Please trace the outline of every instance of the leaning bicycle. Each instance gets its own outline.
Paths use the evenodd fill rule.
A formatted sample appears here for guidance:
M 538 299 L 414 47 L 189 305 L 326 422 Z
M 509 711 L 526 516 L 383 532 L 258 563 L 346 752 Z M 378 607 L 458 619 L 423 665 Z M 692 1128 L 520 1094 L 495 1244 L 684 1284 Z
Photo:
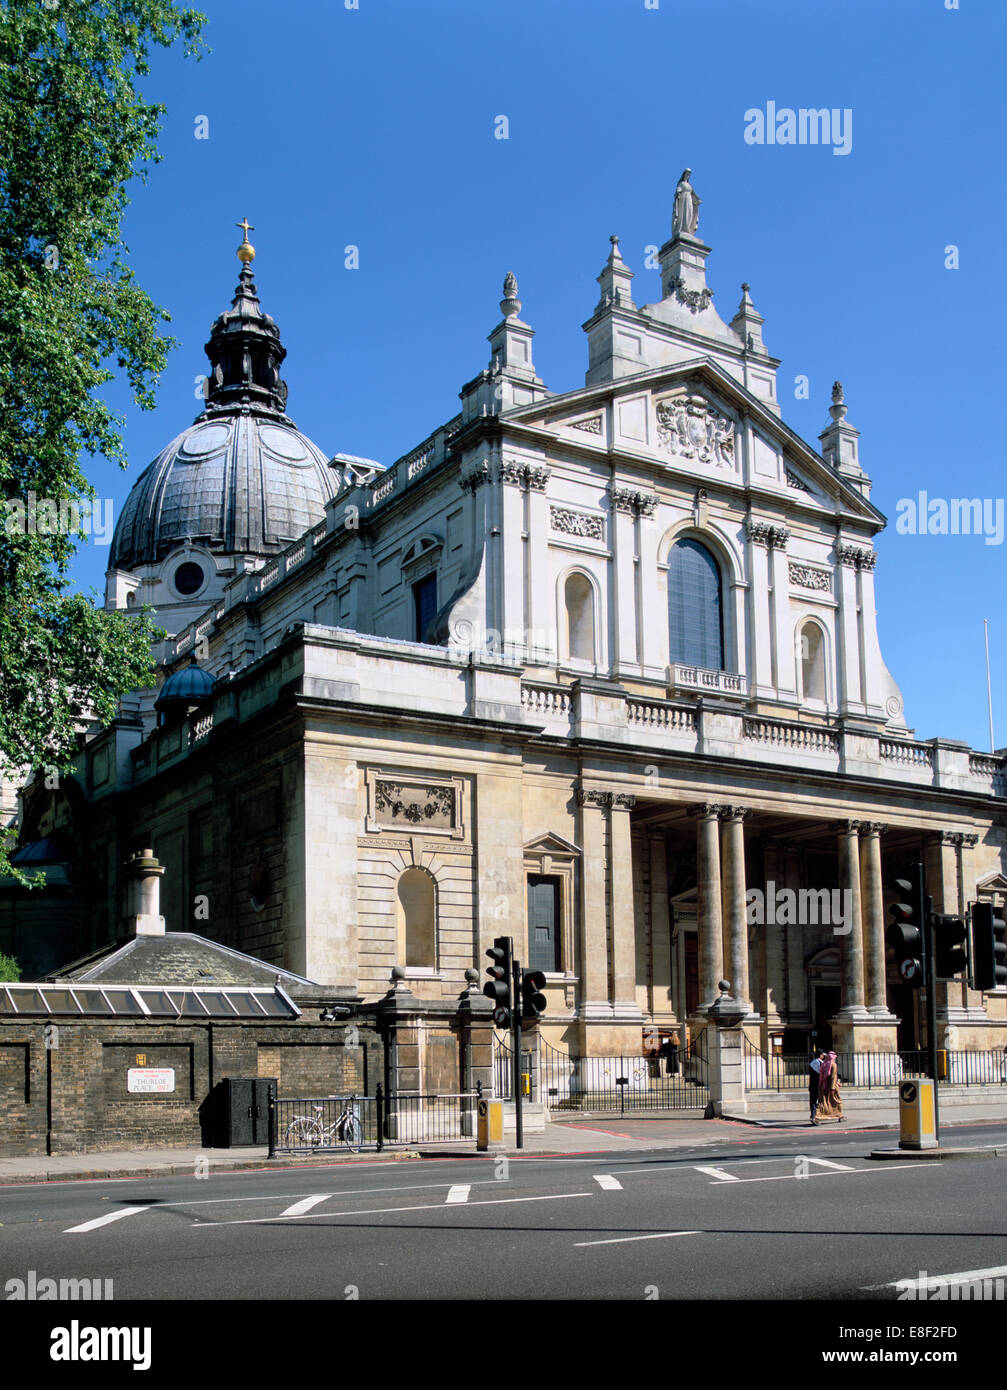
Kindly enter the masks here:
M 362 1126 L 353 1105 L 354 1097 L 347 1100 L 338 1116 L 329 1125 L 322 1122 L 324 1107 L 320 1105 L 314 1106 L 315 1116 L 294 1116 L 285 1132 L 284 1146 L 290 1148 L 305 1148 L 330 1147 L 333 1141 L 343 1143 L 350 1152 L 358 1152 L 363 1142 Z

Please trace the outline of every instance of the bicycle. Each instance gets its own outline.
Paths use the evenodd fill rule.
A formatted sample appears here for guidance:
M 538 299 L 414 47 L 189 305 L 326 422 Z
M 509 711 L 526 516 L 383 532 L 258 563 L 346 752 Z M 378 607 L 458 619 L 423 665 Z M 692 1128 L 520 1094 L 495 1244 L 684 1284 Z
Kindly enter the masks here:
M 323 1106 L 315 1105 L 316 1116 L 295 1116 L 285 1131 L 284 1146 L 294 1148 L 320 1146 L 332 1136 L 344 1143 L 351 1152 L 358 1152 L 363 1141 L 362 1128 L 359 1118 L 351 1106 L 353 1098 L 349 1098 L 344 1104 L 344 1108 L 332 1123 L 324 1125 L 319 1117 L 323 1114 Z

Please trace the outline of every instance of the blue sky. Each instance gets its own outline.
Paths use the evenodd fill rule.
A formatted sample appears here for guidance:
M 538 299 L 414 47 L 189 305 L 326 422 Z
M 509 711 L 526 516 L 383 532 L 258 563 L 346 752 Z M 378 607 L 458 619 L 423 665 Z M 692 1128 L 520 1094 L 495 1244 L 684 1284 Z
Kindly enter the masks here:
M 997 745 L 1007 745 L 1007 616 L 1001 612 L 1007 545 L 985 545 L 982 538 L 895 534 L 896 502 L 906 496 L 1003 498 L 1007 492 L 1000 412 L 1003 396 L 1004 61 L 1007 6 L 1000 0 L 842 0 L 612 0 L 380 0 L 271 3 L 204 0 L 210 54 L 198 63 L 157 52 L 146 93 L 166 105 L 159 163 L 146 186 L 134 182 L 124 232 L 141 285 L 171 313 L 181 347 L 172 355 L 152 414 L 137 411 L 119 386 L 108 395 L 127 415 L 128 472 L 95 461 L 91 478 L 118 509 L 141 470 L 198 412 L 194 381 L 207 367 L 202 344 L 236 284 L 237 219 L 252 221 L 260 298 L 283 332 L 290 415 L 324 449 L 393 460 L 458 410 L 457 390 L 486 364 L 504 272 L 516 272 L 540 376 L 557 393 L 582 385 L 588 357 L 581 325 L 593 309 L 610 233 L 619 233 L 639 304 L 659 298 L 659 273 L 644 267 L 645 248 L 668 237 L 675 182 L 687 164 L 702 202 L 700 233 L 712 246 L 707 275 L 722 316 L 731 318 L 746 279 L 777 357 L 784 420 L 817 448 L 834 378 L 841 378 L 877 506 L 889 517 L 876 572 L 881 646 L 920 738 L 938 734 L 989 747 L 982 618 L 990 618 Z M 773 100 L 777 106 L 851 109 L 853 149 L 746 144 L 744 112 Z M 83 546 L 73 572 L 79 587 L 102 589 L 108 549 Z M 345 245 L 359 246 L 360 269 L 344 269 Z M 810 400 L 794 399 L 796 376 L 810 378 Z M 509 140 L 494 139 L 496 116 L 509 117 Z M 945 268 L 945 246 L 958 246 L 959 269 Z M 208 117 L 209 139 L 195 139 L 197 117 Z

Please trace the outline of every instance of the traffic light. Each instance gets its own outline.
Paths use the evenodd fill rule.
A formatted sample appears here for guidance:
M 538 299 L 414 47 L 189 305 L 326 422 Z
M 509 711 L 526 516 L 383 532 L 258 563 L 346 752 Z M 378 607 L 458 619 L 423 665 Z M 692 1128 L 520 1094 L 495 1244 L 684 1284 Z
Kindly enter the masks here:
M 484 985 L 483 994 L 494 1002 L 493 1021 L 498 1027 L 505 1028 L 510 1026 L 513 1006 L 512 991 L 513 956 L 512 937 L 499 937 L 494 939 L 493 947 L 487 949 L 486 953 L 493 963 L 488 969 L 490 980 Z
M 887 929 L 886 940 L 893 950 L 900 977 L 906 983 L 915 988 L 921 987 L 924 979 L 923 964 L 923 940 L 922 933 L 924 909 L 918 883 L 905 879 L 893 879 L 891 885 L 897 896 L 896 900 L 889 909 L 892 919 Z
M 541 970 L 523 969 L 522 974 L 522 1018 L 526 1020 L 537 1020 L 547 1008 L 547 998 L 542 992 L 546 984 L 546 976 Z
M 972 988 L 987 991 L 1007 985 L 1007 926 L 997 907 L 988 902 L 977 902 L 972 905 L 972 965 L 973 971 Z
M 951 979 L 965 971 L 968 964 L 968 958 L 965 946 L 967 932 L 964 920 L 952 915 L 934 915 L 935 949 L 935 978 Z

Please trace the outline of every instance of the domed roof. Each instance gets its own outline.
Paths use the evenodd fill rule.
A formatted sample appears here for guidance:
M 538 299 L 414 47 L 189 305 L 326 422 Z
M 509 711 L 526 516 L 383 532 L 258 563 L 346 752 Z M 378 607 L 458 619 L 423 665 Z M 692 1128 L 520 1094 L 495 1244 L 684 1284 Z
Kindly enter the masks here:
M 132 570 L 142 564 L 155 564 L 188 539 L 218 553 L 272 555 L 324 519 L 324 505 L 337 491 L 338 477 L 319 448 L 285 414 L 287 388 L 278 371 L 286 355 L 274 320 L 261 311 L 250 264 L 255 252 L 245 239 L 238 252 L 243 265 L 230 309 L 216 318 L 205 350 L 212 366 L 208 378 L 206 411 L 163 450 L 136 482 L 119 517 L 111 545 L 110 568 Z
M 286 419 L 263 413 L 220 412 L 203 416 L 175 438 L 137 480 L 118 519 L 111 546 L 110 567 L 127 570 L 158 561 L 189 538 L 215 552 L 272 555 L 324 519 L 324 505 L 335 493 L 338 479 L 321 450 Z
M 215 682 L 214 677 L 198 665 L 194 656 L 189 665 L 180 669 L 167 678 L 161 688 L 154 708 L 159 710 L 177 704 L 195 704 L 208 700 L 212 693 Z

